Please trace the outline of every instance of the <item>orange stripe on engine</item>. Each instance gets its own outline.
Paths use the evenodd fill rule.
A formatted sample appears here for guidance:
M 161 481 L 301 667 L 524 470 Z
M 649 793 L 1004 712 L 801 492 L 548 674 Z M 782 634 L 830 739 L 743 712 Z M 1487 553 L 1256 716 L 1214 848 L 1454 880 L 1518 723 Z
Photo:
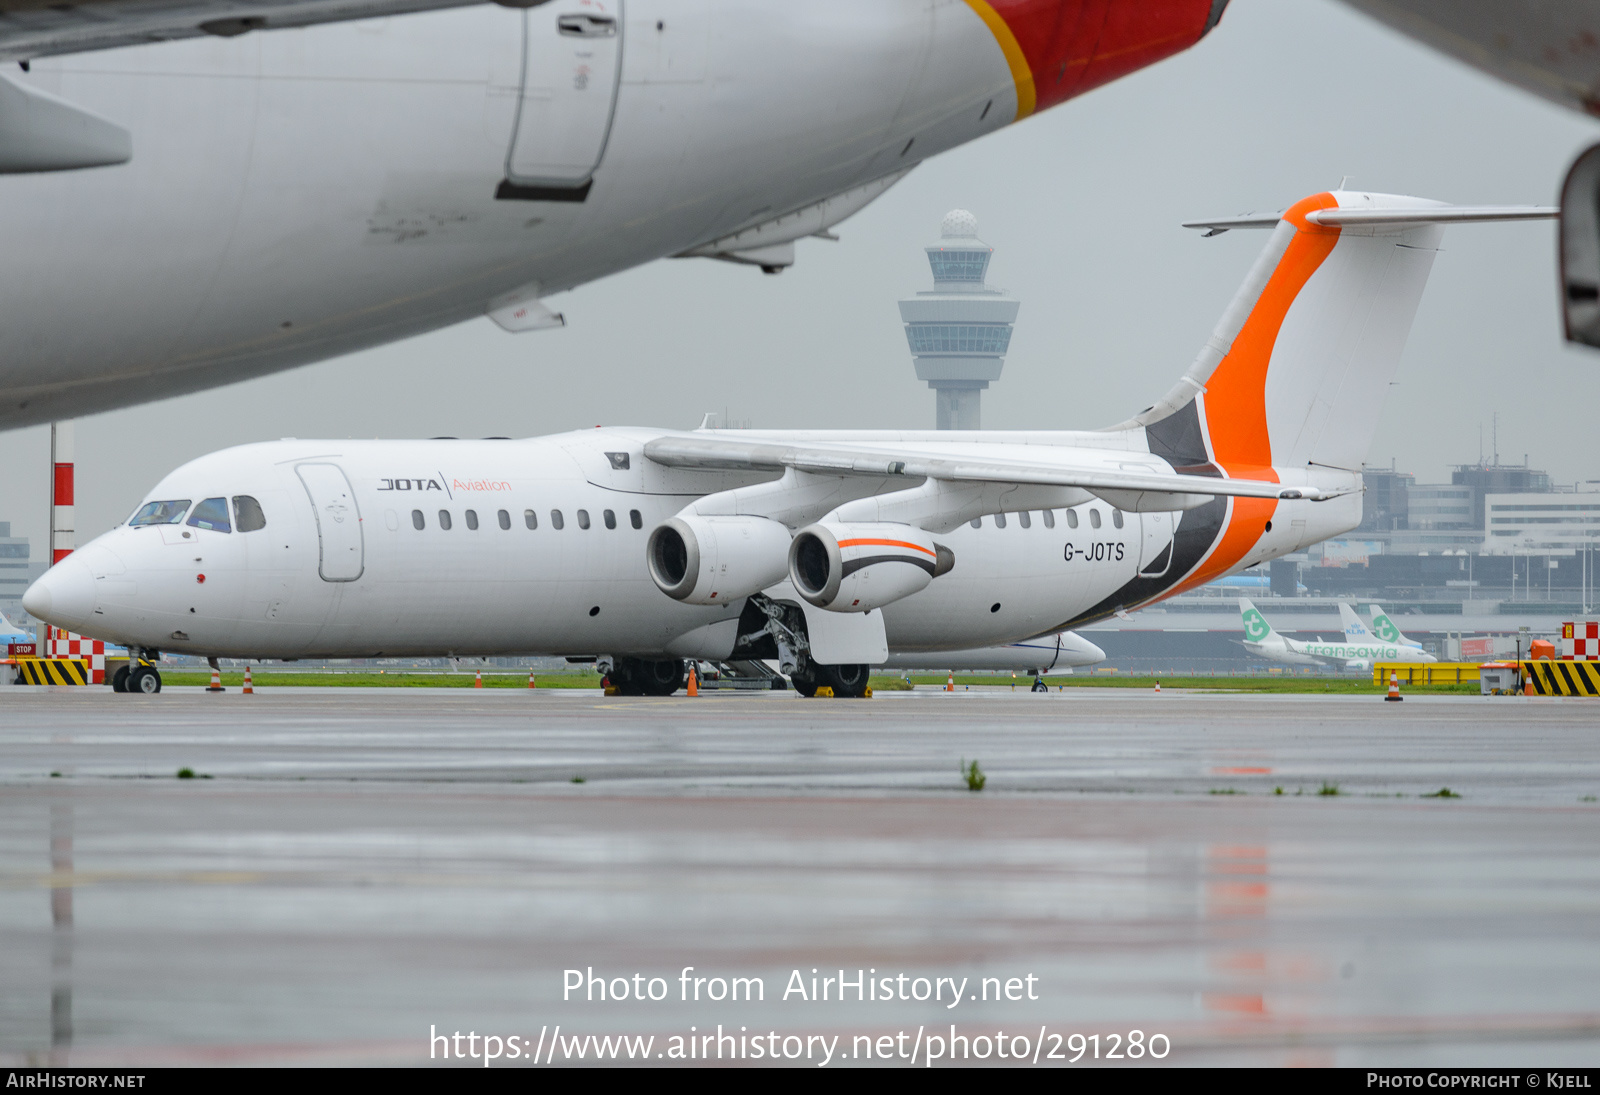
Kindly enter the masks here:
M 1273 464 L 1265 401 L 1265 386 L 1275 344 L 1289 308 L 1338 243 L 1339 229 L 1315 225 L 1304 218 L 1312 210 L 1338 207 L 1332 194 L 1322 193 L 1300 200 L 1282 215 L 1298 229 L 1226 355 L 1213 372 L 1200 396 L 1214 463 L 1231 477 L 1279 481 Z M 1179 593 L 1209 582 L 1235 566 L 1259 540 L 1276 510 L 1276 499 L 1233 497 L 1224 531 L 1210 556 L 1171 593 Z
M 1017 108 L 1014 120 L 1019 121 L 1033 113 L 1036 108 L 1037 98 L 1034 75 L 1022 48 L 1015 35 L 1005 21 L 986 0 L 966 0 L 966 2 L 991 31 L 1000 47 L 1009 67 L 1017 91 Z
M 914 543 L 890 539 L 866 538 L 857 538 L 838 541 L 838 546 L 842 548 L 864 546 L 884 546 L 905 548 L 918 551 L 931 556 L 936 556 L 935 552 Z

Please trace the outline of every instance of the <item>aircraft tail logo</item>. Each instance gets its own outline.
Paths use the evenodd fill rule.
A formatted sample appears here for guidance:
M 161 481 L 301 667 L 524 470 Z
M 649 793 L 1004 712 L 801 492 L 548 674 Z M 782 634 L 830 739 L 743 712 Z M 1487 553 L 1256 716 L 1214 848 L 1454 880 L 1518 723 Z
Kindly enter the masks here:
M 1386 614 L 1377 605 L 1370 606 L 1372 613 L 1372 630 L 1383 642 L 1394 643 L 1403 643 L 1405 639 L 1401 631 Z
M 1344 631 L 1347 641 L 1354 643 L 1369 642 L 1373 640 L 1373 634 L 1348 604 L 1340 603 L 1338 607 Z
M 1241 599 L 1240 606 L 1245 633 L 1247 640 L 1254 642 L 1262 642 L 1272 634 L 1272 629 L 1263 616 L 1248 600 Z

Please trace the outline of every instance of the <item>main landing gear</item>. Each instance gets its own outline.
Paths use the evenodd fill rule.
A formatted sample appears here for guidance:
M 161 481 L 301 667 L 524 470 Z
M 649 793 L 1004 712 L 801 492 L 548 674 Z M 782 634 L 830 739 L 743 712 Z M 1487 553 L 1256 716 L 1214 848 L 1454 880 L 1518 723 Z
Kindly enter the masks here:
M 605 673 L 602 683 L 616 688 L 618 694 L 628 696 L 669 696 L 682 687 L 687 679 L 684 661 L 677 659 L 654 660 L 635 658 L 616 658 L 610 670 Z
M 820 687 L 830 687 L 835 697 L 860 698 L 866 694 L 871 667 L 863 664 L 823 665 L 811 662 L 807 659 L 803 665 L 797 667 L 791 676 L 791 682 L 797 692 L 806 697 L 814 697 Z

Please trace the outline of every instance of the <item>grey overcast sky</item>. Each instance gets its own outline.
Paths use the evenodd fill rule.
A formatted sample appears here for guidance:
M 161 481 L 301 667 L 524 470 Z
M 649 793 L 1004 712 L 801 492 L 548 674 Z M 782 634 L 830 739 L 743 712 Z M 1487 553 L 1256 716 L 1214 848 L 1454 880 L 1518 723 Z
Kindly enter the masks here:
M 1208 240 L 1177 226 L 1192 217 L 1277 209 L 1350 176 L 1350 186 L 1473 203 L 1552 203 L 1568 162 L 1600 133 L 1600 126 L 1429 52 L 1330 0 L 1233 0 L 1220 27 L 1194 50 L 929 162 L 839 229 L 841 242 L 801 241 L 796 266 L 778 276 L 707 260 L 665 260 L 553 298 L 569 327 L 510 336 L 483 320 L 260 380 L 81 420 L 78 427 L 78 543 L 121 521 L 162 475 L 186 460 L 235 443 L 282 437 L 525 436 L 612 423 L 693 427 L 708 409 L 763 427 L 932 427 L 935 397 L 914 376 L 895 301 L 932 284 L 922 252 L 949 208 L 969 208 L 995 253 L 990 281 L 1019 295 L 1022 307 L 1003 377 L 983 398 L 986 428 L 1087 428 L 1109 424 L 1150 403 L 1192 360 L 1265 238 L 1241 231 Z M 1475 461 L 1497 411 L 1502 460 L 1529 459 L 1563 481 L 1600 478 L 1594 419 L 1600 388 L 1600 353 L 1568 349 L 1560 338 L 1552 225 L 1456 227 L 1447 233 L 1395 386 L 1388 391 L 1370 464 L 1396 463 L 1425 481 L 1447 478 L 1448 464 Z M 46 428 L 0 433 L 0 517 L 38 545 L 46 527 Z

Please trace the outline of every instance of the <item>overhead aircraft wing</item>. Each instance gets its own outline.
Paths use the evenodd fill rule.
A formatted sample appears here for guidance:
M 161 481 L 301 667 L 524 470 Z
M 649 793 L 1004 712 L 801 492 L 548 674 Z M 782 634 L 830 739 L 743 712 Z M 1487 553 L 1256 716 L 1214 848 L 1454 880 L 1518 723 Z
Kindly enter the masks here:
M 782 471 L 786 469 L 832 475 L 900 476 L 962 482 L 986 482 L 1081 488 L 1093 492 L 1107 491 L 1321 500 L 1336 496 L 1313 487 L 1290 487 L 1269 481 L 1106 469 L 1045 458 L 1050 451 L 1042 446 L 1032 447 L 1031 459 L 966 459 L 908 446 L 875 450 L 821 442 L 793 444 L 671 434 L 645 443 L 645 457 L 666 466 L 714 469 Z
M 254 30 L 287 28 L 463 6 L 479 0 L 266 0 L 260 3 L 240 3 L 229 0 L 91 0 L 79 3 L 57 0 L 0 0 L 0 61 L 26 61 L 34 58 L 210 35 L 228 37 Z M 531 6 L 537 4 L 508 1 L 506 6 Z

